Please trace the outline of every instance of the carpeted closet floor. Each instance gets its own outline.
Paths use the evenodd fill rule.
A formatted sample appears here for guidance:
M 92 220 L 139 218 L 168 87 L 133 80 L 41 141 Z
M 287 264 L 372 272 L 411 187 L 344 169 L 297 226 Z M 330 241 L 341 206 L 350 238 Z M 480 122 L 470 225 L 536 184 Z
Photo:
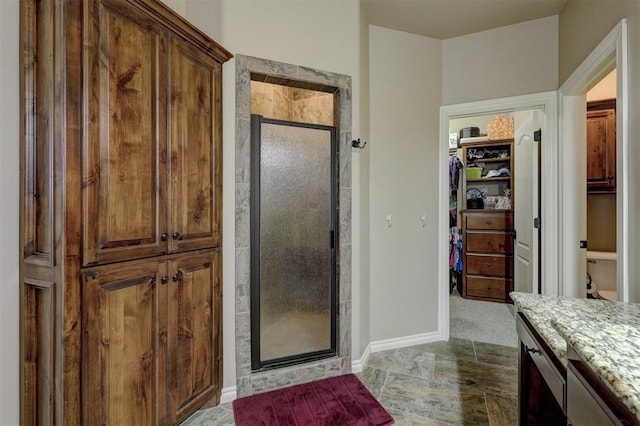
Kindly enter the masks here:
M 450 300 L 451 338 L 448 342 L 437 342 L 370 354 L 366 369 L 358 376 L 394 418 L 397 425 L 517 425 L 517 338 L 512 305 L 499 304 L 462 299 L 455 291 Z M 203 426 L 234 425 L 231 404 L 223 405 L 198 412 L 182 424 L 191 426 Z

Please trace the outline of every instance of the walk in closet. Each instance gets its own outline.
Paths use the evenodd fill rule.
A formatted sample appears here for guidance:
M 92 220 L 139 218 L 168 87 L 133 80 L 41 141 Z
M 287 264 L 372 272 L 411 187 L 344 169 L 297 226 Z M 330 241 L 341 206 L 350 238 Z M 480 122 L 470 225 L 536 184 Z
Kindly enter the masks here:
M 21 2 L 22 87 L 21 266 L 21 416 L 23 424 L 177 424 L 204 404 L 218 404 L 222 381 L 221 273 L 222 126 L 221 117 L 222 65 L 232 55 L 160 2 L 151 0 L 26 0 Z
M 509 114 L 497 114 L 456 119 L 450 121 L 449 163 L 450 167 L 450 250 L 451 290 L 455 289 L 464 298 L 498 302 L 509 302 L 509 292 L 514 290 L 516 247 L 515 215 L 516 199 L 516 143 L 523 149 L 534 142 L 533 127 L 537 122 L 531 118 L 536 116 L 533 111 Z M 527 164 L 525 185 L 531 185 L 531 166 Z M 532 219 L 533 212 L 522 212 L 521 218 L 527 216 Z M 519 128 L 514 128 L 514 115 L 519 119 Z M 527 187 L 524 197 L 531 197 L 531 187 Z M 457 186 L 454 180 L 455 175 L 459 176 Z

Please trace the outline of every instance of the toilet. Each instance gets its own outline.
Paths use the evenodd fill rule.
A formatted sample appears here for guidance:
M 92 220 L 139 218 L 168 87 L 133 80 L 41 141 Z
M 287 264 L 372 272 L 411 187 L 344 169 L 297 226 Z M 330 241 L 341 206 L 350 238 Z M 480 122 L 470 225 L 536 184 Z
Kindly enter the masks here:
M 595 283 L 597 293 L 599 297 L 608 300 L 617 301 L 617 266 L 616 264 L 617 256 L 615 252 L 609 252 L 587 251 L 587 273 L 590 275 L 592 283 Z

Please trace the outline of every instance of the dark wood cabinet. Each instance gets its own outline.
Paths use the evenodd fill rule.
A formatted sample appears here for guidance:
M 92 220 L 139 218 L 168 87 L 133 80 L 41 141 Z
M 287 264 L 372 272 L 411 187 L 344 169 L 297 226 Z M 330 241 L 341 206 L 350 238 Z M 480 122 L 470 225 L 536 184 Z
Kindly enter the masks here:
M 509 210 L 465 210 L 462 215 L 463 219 L 463 271 L 462 296 L 466 298 L 491 301 L 509 302 L 509 292 L 513 290 L 513 212 Z
M 219 395 L 222 373 L 220 369 L 222 358 L 222 346 L 221 307 L 220 255 L 218 250 L 188 257 L 180 256 L 168 261 L 168 305 L 167 309 L 168 323 L 166 339 L 168 359 L 168 404 L 171 423 L 182 421 L 206 402 Z
M 518 391 L 519 420 L 518 425 L 567 425 L 566 406 L 566 368 L 558 359 L 528 320 L 522 313 L 516 312 L 516 327 L 519 339 L 520 354 L 518 365 L 519 372 Z
M 516 327 L 519 339 L 520 352 L 518 368 L 519 372 L 518 398 L 519 414 L 519 425 L 638 425 L 638 419 L 613 393 L 578 354 L 571 345 L 567 345 L 567 360 L 565 365 L 542 337 L 527 316 L 520 312 L 516 313 Z
M 117 269 L 108 267 L 83 273 L 83 333 L 82 386 L 83 424 L 166 424 L 166 413 L 163 397 L 166 393 L 166 374 L 162 373 L 165 368 L 167 348 L 160 338 L 167 334 L 167 286 L 163 283 L 167 278 L 167 266 L 165 262 L 150 261 L 142 264 L 120 265 Z
M 152 0 L 21 0 L 22 89 L 21 264 L 21 417 L 25 424 L 177 424 L 207 402 L 218 403 L 221 389 L 221 192 L 222 131 L 221 112 L 222 66 L 232 55 L 159 1 Z
M 616 188 L 616 100 L 608 100 L 588 103 L 587 110 L 587 164 L 586 168 L 587 178 L 587 192 L 615 192 Z

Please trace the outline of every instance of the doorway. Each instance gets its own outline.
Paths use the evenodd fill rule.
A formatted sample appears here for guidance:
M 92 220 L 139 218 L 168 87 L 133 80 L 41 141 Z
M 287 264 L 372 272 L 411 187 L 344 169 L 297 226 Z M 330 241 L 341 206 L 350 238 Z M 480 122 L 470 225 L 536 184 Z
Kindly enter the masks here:
M 587 142 L 587 108 L 586 93 L 614 69 L 616 70 L 616 143 L 616 177 L 615 181 L 616 201 L 616 262 L 617 300 L 627 302 L 631 300 L 628 256 L 631 234 L 629 230 L 629 142 L 628 128 L 627 23 L 623 18 L 574 72 L 560 88 L 559 95 L 560 108 L 563 119 L 559 134 L 561 148 L 559 157 L 563 167 L 559 176 L 560 198 L 564 200 L 561 215 L 562 230 L 560 235 L 561 259 L 563 267 L 559 278 L 563 285 L 559 294 L 575 297 L 586 297 L 585 272 L 587 268 L 587 242 L 587 222 L 586 218 L 587 200 L 585 184 L 586 180 Z
M 335 242 L 336 220 L 336 127 L 265 118 L 254 114 L 251 118 L 252 183 L 251 188 L 251 328 L 252 367 L 254 371 L 332 356 L 336 354 L 336 251 Z
M 441 107 L 440 133 L 441 137 L 440 154 L 442 183 L 439 195 L 439 220 L 439 332 L 443 339 L 448 339 L 450 335 L 449 278 L 449 262 L 450 258 L 449 245 L 449 190 L 444 183 L 448 182 L 449 124 L 452 119 L 503 114 L 518 114 L 527 111 L 537 111 L 537 118 L 525 121 L 530 129 L 514 133 L 514 142 L 521 138 L 521 143 L 530 138 L 534 144 L 536 126 L 541 129 L 540 136 L 543 146 L 536 162 L 532 157 L 530 168 L 532 186 L 534 178 L 542 196 L 537 201 L 532 198 L 528 203 L 531 209 L 530 225 L 523 225 L 535 235 L 540 235 L 538 251 L 531 240 L 524 242 L 530 258 L 538 261 L 530 263 L 531 284 L 526 284 L 534 292 L 540 292 L 544 294 L 557 294 L 558 279 L 557 236 L 558 223 L 557 206 L 557 181 L 558 171 L 556 162 L 558 149 L 557 136 L 557 92 L 547 92 L 539 94 L 520 96 Z M 533 222 L 536 218 L 544 224 L 535 234 Z M 534 216 L 534 208 L 539 212 L 539 217 Z M 534 284 L 534 280 L 540 283 L 539 288 Z M 519 173 L 515 170 L 515 177 Z M 539 178 L 535 179 L 536 172 Z
M 236 363 L 226 363 L 225 377 L 233 377 L 234 366 L 236 387 L 221 395 L 221 402 L 227 402 L 233 399 L 292 385 L 351 372 L 351 230 L 352 226 L 351 209 L 351 131 L 352 89 L 351 76 L 239 54 L 235 56 L 235 106 L 235 151 L 228 160 L 235 163 L 235 174 L 224 181 L 235 180 L 235 191 L 226 191 L 235 197 L 235 237 L 231 242 L 235 247 L 235 271 L 225 271 L 235 275 L 235 306 L 231 307 L 232 312 L 225 312 L 224 318 L 235 322 L 235 334 L 225 334 L 225 356 L 233 357 L 235 348 Z M 299 118 L 317 109 L 313 108 L 279 108 L 284 104 L 273 102 L 258 102 L 269 98 L 261 96 L 253 97 L 256 103 L 252 105 L 252 94 L 259 94 L 254 85 L 263 83 L 273 84 L 270 90 L 284 87 L 311 91 L 315 93 L 300 92 L 292 95 L 302 107 L 315 103 L 330 103 L 333 107 L 328 117 L 316 114 L 316 118 L 331 119 L 330 125 L 336 128 L 337 150 L 336 157 L 337 192 L 337 226 L 334 243 L 336 251 L 336 338 L 335 355 L 312 361 L 253 371 L 251 361 L 251 251 L 252 247 L 250 222 L 252 214 L 250 196 L 252 166 L 251 155 L 251 114 L 256 113 L 268 117 L 290 121 L 305 122 L 309 120 Z M 291 98 L 291 94 L 279 89 L 272 98 Z M 282 114 L 275 117 L 268 112 Z

